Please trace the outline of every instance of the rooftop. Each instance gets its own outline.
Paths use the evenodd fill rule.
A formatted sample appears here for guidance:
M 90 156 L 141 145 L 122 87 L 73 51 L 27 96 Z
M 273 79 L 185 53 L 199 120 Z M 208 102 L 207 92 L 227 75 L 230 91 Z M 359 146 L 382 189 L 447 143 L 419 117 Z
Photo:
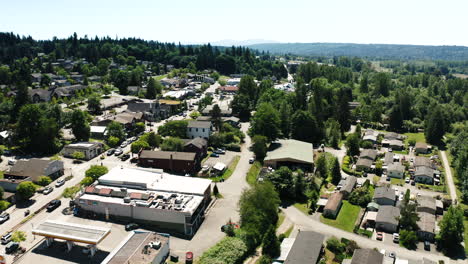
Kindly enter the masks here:
M 378 264 L 383 262 L 383 255 L 377 251 L 373 249 L 363 248 L 365 249 L 357 249 L 354 251 L 352 259 L 351 264 Z
M 292 160 L 310 164 L 314 164 L 313 157 L 313 146 L 311 143 L 290 139 L 283 140 L 279 140 L 276 142 L 271 144 L 275 148 L 269 151 L 268 151 L 265 161 L 272 160 Z
M 316 263 L 320 255 L 323 245 L 324 235 L 311 231 L 299 231 L 290 251 L 284 263 L 285 264 L 297 264 L 312 263 Z
M 396 163 L 390 163 L 388 166 L 387 171 L 391 171 L 404 172 L 406 168 L 401 164 L 398 162 L 394 162 Z
M 189 128 L 193 127 L 196 128 L 209 128 L 207 129 L 211 128 L 211 122 L 209 121 L 190 121 L 189 120 L 187 128 L 188 127 Z
M 161 171 L 127 168 L 122 168 L 116 167 L 98 179 L 99 183 L 105 185 L 121 187 L 125 187 L 140 189 L 145 189 L 155 191 L 170 192 L 186 194 L 190 194 L 203 195 L 208 187 L 209 188 L 211 184 L 211 180 L 191 177 L 176 176 L 165 173 Z
M 144 150 L 140 153 L 139 158 L 148 159 L 165 159 L 170 160 L 168 159 L 179 160 L 191 161 L 195 160 L 196 155 L 195 153 L 187 152 L 164 151 L 156 151 Z
M 395 200 L 395 190 L 391 188 L 387 187 L 379 187 L 375 189 L 374 195 L 374 199 L 385 198 L 393 200 Z
M 338 207 L 342 201 L 343 197 L 343 194 L 338 192 L 337 192 L 335 193 L 334 193 L 330 196 L 326 205 L 325 206 L 324 210 L 330 210 L 335 211 Z
M 135 231 L 129 234 L 125 240 L 110 253 L 102 263 L 103 264 L 125 264 L 129 263 L 136 264 L 144 264 L 151 263 L 162 247 L 169 243 L 169 237 L 163 236 L 156 233 Z M 147 247 L 146 246 L 152 242 L 161 243 L 160 248 L 156 249 L 151 247 Z M 145 246 L 147 249 L 146 254 L 145 253 Z
M 383 205 L 385 206 L 380 206 L 379 209 L 376 220 L 378 222 L 383 222 L 398 225 L 399 221 L 398 218 L 400 215 L 400 209 L 396 207 L 387 205 Z
M 102 145 L 102 143 L 98 142 L 81 142 L 77 143 L 74 143 L 66 145 L 65 147 L 78 148 L 89 148 L 98 145 Z
M 92 226 L 75 224 L 59 221 L 47 220 L 33 229 L 32 234 L 55 238 L 90 244 L 97 244 L 105 238 L 110 232 L 110 228 L 107 228 Z

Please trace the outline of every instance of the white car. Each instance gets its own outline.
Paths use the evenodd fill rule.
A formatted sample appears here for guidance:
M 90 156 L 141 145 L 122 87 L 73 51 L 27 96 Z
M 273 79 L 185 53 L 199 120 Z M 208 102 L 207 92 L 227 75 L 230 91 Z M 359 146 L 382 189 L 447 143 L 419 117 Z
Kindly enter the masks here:
M 55 186 L 58 187 L 63 186 L 65 184 L 65 180 L 64 179 L 60 179 L 56 182 Z
M 118 148 L 120 149 L 116 149 L 114 153 L 115 156 L 121 155 L 123 153 L 122 149 Z
M 127 143 L 129 142 L 125 141 L 121 143 L 120 147 L 123 148 L 127 146 L 129 144 Z
M 46 195 L 52 192 L 53 190 L 53 188 L 51 187 L 47 187 L 43 190 L 43 194 Z
M 16 161 L 15 159 L 9 159 L 8 161 L 8 165 L 15 165 Z

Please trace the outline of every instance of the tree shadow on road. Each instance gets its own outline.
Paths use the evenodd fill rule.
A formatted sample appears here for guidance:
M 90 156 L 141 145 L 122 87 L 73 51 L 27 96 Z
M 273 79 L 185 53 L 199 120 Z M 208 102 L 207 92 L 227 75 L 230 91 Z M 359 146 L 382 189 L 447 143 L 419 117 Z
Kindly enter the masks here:
M 36 200 L 30 200 L 32 199 L 25 201 L 19 200 L 21 201 L 17 201 L 16 206 L 16 208 L 21 209 L 27 208 L 35 204 L 36 202 Z

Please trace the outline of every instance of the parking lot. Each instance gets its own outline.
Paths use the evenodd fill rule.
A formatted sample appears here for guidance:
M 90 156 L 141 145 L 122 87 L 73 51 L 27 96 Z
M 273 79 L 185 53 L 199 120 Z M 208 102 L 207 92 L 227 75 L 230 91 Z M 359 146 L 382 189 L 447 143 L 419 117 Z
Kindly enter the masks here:
M 212 167 L 214 165 L 219 162 L 223 163 L 227 166 L 228 166 L 236 155 L 239 155 L 239 152 L 228 151 L 227 150 L 225 154 L 219 154 L 219 157 L 210 157 L 201 165 L 208 165 Z

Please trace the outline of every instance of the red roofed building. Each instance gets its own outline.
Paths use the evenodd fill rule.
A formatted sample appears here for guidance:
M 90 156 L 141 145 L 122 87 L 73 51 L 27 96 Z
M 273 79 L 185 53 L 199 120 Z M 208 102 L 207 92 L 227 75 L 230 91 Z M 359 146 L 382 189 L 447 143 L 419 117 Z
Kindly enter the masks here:
M 94 193 L 95 191 L 95 190 L 94 186 L 89 186 L 85 188 L 85 193 Z
M 137 199 L 141 200 L 142 198 L 142 194 L 137 192 L 134 192 L 130 193 L 130 199 Z
M 236 86 L 222 86 L 218 88 L 221 93 L 232 94 L 234 94 L 238 92 L 239 88 Z

